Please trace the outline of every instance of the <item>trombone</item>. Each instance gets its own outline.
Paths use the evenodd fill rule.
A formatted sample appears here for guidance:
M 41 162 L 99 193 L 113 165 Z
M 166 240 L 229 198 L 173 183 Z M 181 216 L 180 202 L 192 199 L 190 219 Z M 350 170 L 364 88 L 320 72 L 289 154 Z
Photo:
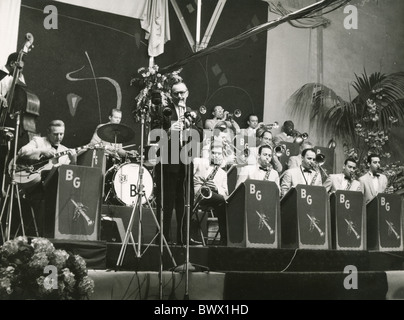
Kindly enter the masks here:
M 316 153 L 315 163 L 316 163 L 313 167 L 312 165 L 313 170 L 317 170 L 321 173 L 320 174 L 324 175 L 325 178 L 328 178 L 328 174 L 327 173 L 322 166 L 324 165 L 326 157 L 324 154 L 320 153 L 318 153 L 317 155 Z

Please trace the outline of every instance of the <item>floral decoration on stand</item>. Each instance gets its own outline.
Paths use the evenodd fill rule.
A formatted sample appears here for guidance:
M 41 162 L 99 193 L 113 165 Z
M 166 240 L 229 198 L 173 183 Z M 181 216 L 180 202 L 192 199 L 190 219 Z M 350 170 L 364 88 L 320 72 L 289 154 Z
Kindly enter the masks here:
M 87 274 L 86 262 L 81 256 L 69 254 L 65 250 L 55 249 L 54 245 L 47 239 L 43 238 L 33 238 L 30 243 L 26 237 L 21 236 L 12 240 L 6 241 L 0 248 L 0 299 L 15 300 L 24 300 L 28 299 L 43 300 L 79 300 L 88 299 L 94 291 L 94 282 Z M 57 277 L 52 273 L 57 270 Z
M 398 118 L 389 115 L 388 119 L 389 125 L 382 130 L 379 125 L 380 117 L 380 112 L 384 106 L 383 96 L 383 89 L 379 88 L 371 91 L 370 95 L 366 101 L 366 105 L 364 115 L 360 121 L 356 123 L 355 127 L 356 141 L 356 146 L 349 148 L 346 144 L 344 152 L 346 156 L 353 156 L 359 160 L 357 174 L 359 177 L 368 171 L 367 162 L 367 156 L 372 153 L 378 154 L 382 160 L 391 158 L 391 154 L 385 150 L 389 140 L 389 134 L 392 127 L 398 123 Z M 388 179 L 388 187 L 389 192 L 396 192 L 404 187 L 404 165 L 399 161 L 382 165 L 381 169 Z
M 131 86 L 135 86 L 141 88 L 139 93 L 135 99 L 136 104 L 133 112 L 135 115 L 137 121 L 140 121 L 143 115 L 147 115 L 146 122 L 150 123 L 151 118 L 160 119 L 163 107 L 168 105 L 168 101 L 171 101 L 170 89 L 173 83 L 182 81 L 182 78 L 178 74 L 183 70 L 181 69 L 165 74 L 158 73 L 159 68 L 157 64 L 150 67 L 142 67 L 137 70 L 140 77 L 133 78 L 130 82 Z

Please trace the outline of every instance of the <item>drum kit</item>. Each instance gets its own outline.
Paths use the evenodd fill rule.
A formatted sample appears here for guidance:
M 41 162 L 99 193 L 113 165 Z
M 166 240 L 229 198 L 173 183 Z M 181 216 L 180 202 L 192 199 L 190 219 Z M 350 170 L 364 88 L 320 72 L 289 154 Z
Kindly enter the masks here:
M 127 157 L 123 163 L 117 153 L 110 155 L 113 161 L 113 165 L 106 170 L 105 175 L 105 193 L 104 202 L 108 204 L 122 205 L 127 206 L 132 206 L 136 205 L 138 199 L 140 162 L 140 155 L 135 151 L 135 155 Z M 121 124 L 112 123 L 106 124 L 97 129 L 97 135 L 104 141 L 116 144 L 125 143 L 131 140 L 135 135 L 134 131 L 131 127 Z M 152 174 L 152 169 L 144 168 L 143 173 L 143 190 L 147 199 L 142 200 L 142 204 L 146 203 L 148 199 L 152 201 L 154 188 Z

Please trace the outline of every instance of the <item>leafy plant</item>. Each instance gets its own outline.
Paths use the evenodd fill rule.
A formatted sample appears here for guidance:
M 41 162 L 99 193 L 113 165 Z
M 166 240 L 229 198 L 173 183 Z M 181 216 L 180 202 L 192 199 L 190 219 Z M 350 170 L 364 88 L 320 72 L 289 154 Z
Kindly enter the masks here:
M 361 76 L 355 75 L 356 79 L 352 85 L 358 95 L 349 101 L 345 101 L 330 88 L 318 83 L 309 83 L 304 85 L 291 96 L 287 104 L 292 116 L 299 118 L 309 115 L 310 119 L 310 124 L 318 133 L 327 132 L 339 140 L 343 141 L 345 155 L 356 155 L 359 161 L 359 175 L 367 171 L 366 158 L 369 153 L 377 153 L 385 164 L 382 168 L 389 179 L 389 186 L 393 186 L 395 191 L 403 188 L 403 167 L 400 161 L 393 162 L 389 160 L 391 156 L 391 149 L 389 145 L 389 135 L 393 127 L 402 124 L 404 120 L 404 72 L 399 72 L 387 75 L 376 72 L 368 76 L 365 70 Z

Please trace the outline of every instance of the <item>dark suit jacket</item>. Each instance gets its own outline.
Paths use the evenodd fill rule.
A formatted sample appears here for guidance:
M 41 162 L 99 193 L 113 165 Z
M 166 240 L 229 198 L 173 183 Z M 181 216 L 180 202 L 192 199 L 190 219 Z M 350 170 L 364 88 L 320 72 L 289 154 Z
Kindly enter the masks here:
M 192 130 L 183 130 L 183 135 L 187 138 L 182 147 L 180 145 L 179 132 L 170 132 L 171 123 L 178 121 L 178 118 L 175 107 L 171 102 L 168 107 L 171 109 L 171 116 L 165 116 L 162 112 L 152 120 L 152 129 L 163 129 L 167 135 L 166 143 L 162 143 L 162 138 L 159 143 L 160 151 L 163 144 L 163 163 L 170 172 L 178 172 L 182 163 L 181 158 L 181 152 L 183 155 L 192 148 L 193 152 L 197 142 L 198 152 L 199 154 L 200 149 L 200 144 L 203 139 L 203 124 L 202 119 L 199 113 L 187 106 L 186 111 L 194 111 L 196 115 L 196 118 L 190 128 Z M 199 156 L 197 154 L 192 154 L 192 158 Z M 158 157 L 161 153 L 157 152 Z

